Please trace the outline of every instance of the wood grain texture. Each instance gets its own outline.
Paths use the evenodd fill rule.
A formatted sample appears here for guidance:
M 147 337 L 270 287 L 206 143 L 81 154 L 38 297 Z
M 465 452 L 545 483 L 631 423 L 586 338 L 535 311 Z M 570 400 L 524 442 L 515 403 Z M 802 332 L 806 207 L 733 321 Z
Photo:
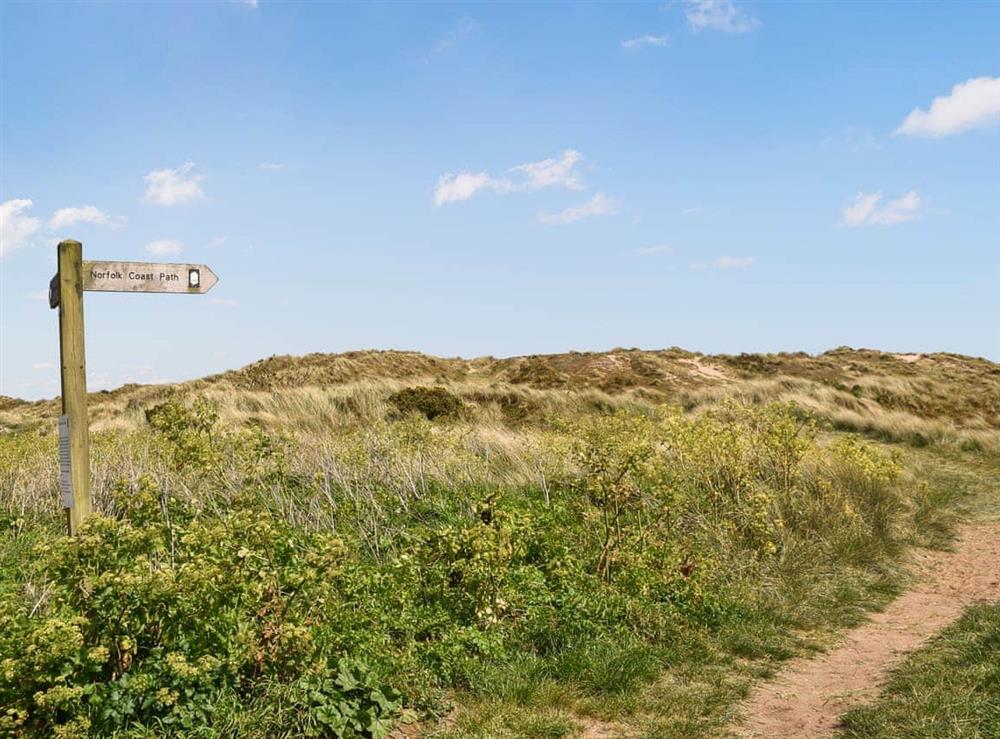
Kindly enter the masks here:
M 68 516 L 69 535 L 76 535 L 84 522 L 91 514 L 89 435 L 87 403 L 84 336 L 82 268 L 82 243 L 66 239 L 57 246 L 58 256 L 60 345 L 63 415 L 68 416 L 73 503 Z

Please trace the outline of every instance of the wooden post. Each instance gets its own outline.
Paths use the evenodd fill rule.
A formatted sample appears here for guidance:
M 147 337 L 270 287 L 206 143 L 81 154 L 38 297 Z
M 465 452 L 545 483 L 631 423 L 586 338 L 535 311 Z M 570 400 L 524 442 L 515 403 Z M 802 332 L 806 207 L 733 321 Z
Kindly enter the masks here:
M 70 475 L 72 490 L 72 505 L 68 511 L 68 528 L 70 536 L 78 534 L 82 525 L 92 512 L 90 488 L 89 429 L 88 421 L 84 338 L 82 259 L 82 243 L 66 239 L 58 244 L 58 287 L 62 400 L 62 413 L 68 420 Z

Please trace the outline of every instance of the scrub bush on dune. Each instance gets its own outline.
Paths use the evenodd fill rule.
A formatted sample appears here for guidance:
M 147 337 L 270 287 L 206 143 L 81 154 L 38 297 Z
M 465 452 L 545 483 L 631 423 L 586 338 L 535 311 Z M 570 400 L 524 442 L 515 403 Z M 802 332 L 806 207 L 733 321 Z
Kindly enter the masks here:
M 327 601 L 339 597 L 331 583 L 345 554 L 341 540 L 328 535 L 302 533 L 264 513 L 241 509 L 221 517 L 194 517 L 190 509 L 174 500 L 163 501 L 148 483 L 131 494 L 125 519 L 93 517 L 81 536 L 36 547 L 38 566 L 32 573 L 44 596 L 32 606 L 13 592 L 4 592 L 0 615 L 0 699 L 6 709 L 0 725 L 10 735 L 90 736 L 143 726 L 174 735 L 212 724 L 219 706 L 235 701 L 249 705 L 281 692 L 281 732 L 287 735 L 384 736 L 399 707 L 394 691 L 376 681 L 365 665 L 329 648 L 316 625 Z
M 403 417 L 412 413 L 420 414 L 430 420 L 441 417 L 452 417 L 458 414 L 462 406 L 461 400 L 442 387 L 409 387 L 396 392 L 389 396 L 388 401 Z
M 899 461 L 858 438 L 821 445 L 814 422 L 792 406 L 724 404 L 695 418 L 664 409 L 594 411 L 515 431 L 431 422 L 419 414 L 332 432 L 320 440 L 223 425 L 212 403 L 168 400 L 149 410 L 147 430 L 95 436 L 98 479 L 120 478 L 98 496 L 105 514 L 94 518 L 79 538 L 66 539 L 45 528 L 44 496 L 27 496 L 39 509 L 7 516 L 0 544 L 0 729 L 13 736 L 191 735 L 228 736 L 384 736 L 404 710 L 440 715 L 456 695 L 528 701 L 539 684 L 555 683 L 580 696 L 631 696 L 669 665 L 691 660 L 692 644 L 712 643 L 707 652 L 786 654 L 780 634 L 825 593 L 792 590 L 783 573 L 795 569 L 797 584 L 824 582 L 839 567 L 876 565 L 892 552 L 908 526 L 897 480 Z M 51 448 L 0 437 L 0 460 L 10 444 L 19 469 L 0 480 L 20 480 Z

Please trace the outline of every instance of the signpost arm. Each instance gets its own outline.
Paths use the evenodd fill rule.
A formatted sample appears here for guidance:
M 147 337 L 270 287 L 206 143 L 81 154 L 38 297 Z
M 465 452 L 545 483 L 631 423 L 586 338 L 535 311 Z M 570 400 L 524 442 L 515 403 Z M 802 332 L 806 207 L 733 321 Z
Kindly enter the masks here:
M 69 510 L 68 519 L 69 535 L 77 535 L 83 523 L 91 514 L 89 442 L 85 362 L 82 286 L 82 243 L 66 239 L 58 244 L 59 317 L 62 396 L 62 412 L 68 418 L 72 490 L 72 506 Z

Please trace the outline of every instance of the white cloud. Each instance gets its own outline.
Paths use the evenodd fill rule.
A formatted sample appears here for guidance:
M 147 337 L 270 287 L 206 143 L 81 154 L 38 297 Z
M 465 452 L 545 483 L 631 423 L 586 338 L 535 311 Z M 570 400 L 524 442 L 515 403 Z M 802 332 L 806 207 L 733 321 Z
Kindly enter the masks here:
M 98 225 L 108 225 L 111 221 L 109 216 L 93 205 L 63 208 L 56 211 L 49 223 L 49 229 L 56 229 L 83 223 L 88 223 Z
M 33 206 L 32 199 L 13 199 L 0 203 L 0 259 L 15 249 L 24 245 L 30 236 L 40 229 L 40 220 L 26 215 L 26 211 Z
M 167 239 L 161 239 L 146 244 L 145 249 L 148 253 L 158 256 L 166 256 L 179 254 L 183 250 L 183 246 L 179 241 Z
M 914 109 L 894 132 L 894 135 L 923 136 L 939 138 L 974 128 L 1000 123 L 1000 77 L 978 77 L 955 85 L 949 95 L 936 97 L 932 102 L 928 110 Z
M 667 254 L 673 252 L 673 248 L 668 245 L 653 245 L 651 246 L 643 247 L 636 250 L 635 254 L 639 256 L 649 256 L 659 254 Z
M 621 41 L 621 46 L 626 49 L 637 49 L 650 46 L 657 47 L 664 47 L 668 45 L 669 41 L 669 36 L 664 34 L 659 36 L 648 34 Z
M 28 298 L 35 301 L 47 301 L 49 298 L 49 294 L 47 290 L 43 291 L 34 291 L 28 294 Z
M 237 300 L 233 299 L 217 298 L 212 298 L 210 301 L 212 305 L 223 306 L 221 307 L 232 308 L 238 307 L 239 304 Z
M 582 204 L 567 208 L 555 214 L 545 213 L 540 213 L 538 217 L 540 222 L 551 225 L 560 225 L 572 223 L 593 216 L 614 214 L 617 210 L 617 205 L 614 200 L 608 197 L 604 193 L 598 192 L 588 201 Z
M 205 199 L 200 183 L 204 176 L 192 172 L 196 165 L 189 161 L 174 169 L 162 169 L 152 171 L 143 177 L 148 186 L 144 196 L 144 201 L 160 205 L 168 206 L 192 200 Z
M 259 169 L 267 171 L 278 171 L 283 170 L 289 167 L 289 164 L 284 162 L 263 162 L 258 165 Z
M 746 33 L 757 29 L 760 25 L 760 21 L 756 18 L 747 14 L 739 8 L 730 0 L 686 0 L 685 14 L 689 24 L 694 31 L 700 31 L 706 29 L 718 30 L 727 33 Z
M 755 260 L 753 257 L 722 256 L 715 258 L 712 262 L 712 266 L 717 269 L 738 269 L 751 267 Z
M 228 237 L 226 236 L 218 236 L 212 238 L 208 243 L 209 248 L 220 248 L 225 245 Z
M 451 202 L 456 202 L 469 199 L 478 191 L 484 189 L 492 189 L 497 192 L 509 192 L 512 186 L 509 181 L 493 178 L 486 172 L 475 173 L 467 172 L 456 174 L 447 173 L 439 177 L 434 194 L 434 204 L 438 206 Z
M 859 192 L 852 203 L 843 209 L 841 221 L 842 225 L 851 228 L 872 225 L 893 225 L 913 220 L 918 217 L 921 199 L 917 191 L 911 191 L 897 199 L 878 207 L 882 197 L 882 192 L 867 194 Z
M 570 189 L 577 190 L 582 189 L 583 185 L 578 173 L 572 168 L 583 159 L 581 154 L 575 150 L 569 149 L 563 152 L 559 159 L 550 158 L 536 162 L 526 163 L 512 167 L 510 171 L 524 173 L 527 177 L 527 181 L 518 186 L 517 189 L 530 190 L 535 190 L 547 187 L 560 185 Z
M 32 369 L 39 371 L 44 370 L 52 369 L 55 365 L 51 362 L 39 362 L 32 364 Z
M 577 150 L 567 149 L 557 158 L 550 158 L 535 162 L 529 162 L 511 167 L 508 171 L 515 174 L 515 177 L 493 177 L 487 172 L 462 172 L 457 174 L 447 173 L 439 177 L 434 194 L 434 204 L 438 206 L 451 202 L 467 200 L 481 190 L 491 190 L 499 194 L 539 190 L 547 187 L 560 186 L 573 190 L 583 189 L 583 182 L 575 167 L 584 158 Z

